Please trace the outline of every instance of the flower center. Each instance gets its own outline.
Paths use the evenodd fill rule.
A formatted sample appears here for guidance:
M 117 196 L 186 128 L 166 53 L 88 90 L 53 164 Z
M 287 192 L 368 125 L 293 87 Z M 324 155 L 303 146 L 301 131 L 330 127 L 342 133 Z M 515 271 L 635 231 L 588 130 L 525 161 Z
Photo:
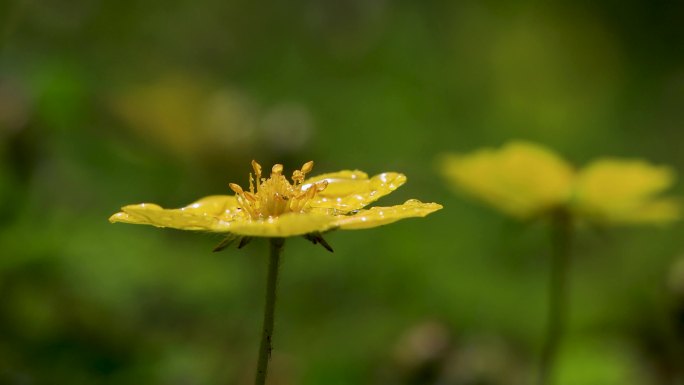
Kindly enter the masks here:
M 308 184 L 304 189 L 302 184 L 306 174 L 312 170 L 314 162 L 310 161 L 304 164 L 300 169 L 293 172 L 291 184 L 282 174 L 283 166 L 279 164 L 274 164 L 269 178 L 262 178 L 261 167 L 254 159 L 252 165 L 255 174 L 250 173 L 250 186 L 249 191 L 245 191 L 238 185 L 234 183 L 229 184 L 230 188 L 235 192 L 239 206 L 245 212 L 253 219 L 262 219 L 276 217 L 289 212 L 307 212 L 310 208 L 310 203 L 317 193 L 324 190 L 328 184 L 326 180 L 312 184 Z

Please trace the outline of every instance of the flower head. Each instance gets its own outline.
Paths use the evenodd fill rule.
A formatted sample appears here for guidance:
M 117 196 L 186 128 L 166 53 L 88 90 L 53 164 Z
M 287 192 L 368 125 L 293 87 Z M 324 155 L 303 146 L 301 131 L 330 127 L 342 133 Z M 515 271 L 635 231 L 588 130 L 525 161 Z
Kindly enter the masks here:
M 573 174 L 571 166 L 554 153 L 544 148 L 525 142 L 514 142 L 505 146 L 501 150 L 487 149 L 480 150 L 468 155 L 445 155 L 442 162 L 442 172 L 455 187 L 466 191 L 510 215 L 521 218 L 531 217 L 566 202 L 570 196 Z
M 294 172 L 289 181 L 283 174 L 283 166 L 279 164 L 274 165 L 268 178 L 262 177 L 262 167 L 253 160 L 248 191 L 233 182 L 229 186 L 236 195 L 217 195 L 205 197 L 180 209 L 164 209 L 158 205 L 147 203 L 124 206 L 122 211 L 111 216 L 110 222 L 142 224 L 186 230 L 200 230 L 233 234 L 239 237 L 284 237 L 315 234 L 334 229 L 357 229 L 375 227 L 411 217 L 423 217 L 442 208 L 439 204 L 422 202 L 412 199 L 401 205 L 386 207 L 363 208 L 381 197 L 390 193 L 405 183 L 406 177 L 401 173 L 387 172 L 369 178 L 366 173 L 359 171 L 343 171 L 307 178 L 313 167 L 313 162 L 308 162 Z M 316 235 L 313 240 L 322 241 Z
M 664 166 L 654 166 L 640 160 L 624 160 L 607 158 L 594 161 L 578 172 L 575 183 L 573 207 L 580 215 L 599 221 L 617 223 L 663 223 L 675 221 L 680 218 L 680 204 L 675 198 L 658 196 L 673 184 L 675 179 L 674 171 L 670 167 Z
M 564 210 L 588 221 L 613 224 L 648 223 L 665 223 L 680 219 L 680 204 L 672 198 L 663 198 L 658 195 L 674 183 L 674 172 L 666 166 L 654 166 L 640 160 L 610 159 L 600 159 L 577 171 L 567 162 L 550 150 L 532 143 L 515 141 L 497 150 L 491 149 L 480 150 L 468 155 L 447 155 L 442 159 L 441 170 L 445 177 L 458 189 L 463 190 L 508 214 L 522 219 L 534 217 L 558 210 Z

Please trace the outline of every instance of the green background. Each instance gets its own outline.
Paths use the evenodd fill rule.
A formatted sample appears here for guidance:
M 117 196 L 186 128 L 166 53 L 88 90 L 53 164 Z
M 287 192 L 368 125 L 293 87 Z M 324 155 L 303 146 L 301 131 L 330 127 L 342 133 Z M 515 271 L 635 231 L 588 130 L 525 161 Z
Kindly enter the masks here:
M 282 268 L 271 379 L 273 384 L 531 384 L 544 331 L 550 244 L 545 223 L 519 223 L 447 188 L 435 167 L 436 156 L 526 139 L 549 145 L 578 166 L 600 156 L 640 158 L 684 168 L 684 30 L 681 26 L 684 3 L 663 1 L 558 2 L 335 0 L 248 1 L 0 0 L 0 384 L 250 384 L 256 359 L 266 270 L 267 242 L 257 239 L 244 249 L 211 253 L 221 236 L 108 223 L 107 218 L 126 203 L 151 202 L 176 208 L 205 195 L 230 193 L 228 182 L 246 185 L 250 160 L 284 163 L 287 173 L 309 159 L 316 162 L 313 174 L 356 168 L 367 172 L 400 171 L 409 177 L 406 185 L 377 204 L 398 204 L 410 198 L 443 203 L 444 209 L 424 219 L 412 219 L 371 230 L 328 233 L 333 254 L 298 237 L 287 241 Z M 680 384 L 684 381 L 684 227 L 584 229 L 575 237 L 570 318 L 560 360 L 559 385 Z

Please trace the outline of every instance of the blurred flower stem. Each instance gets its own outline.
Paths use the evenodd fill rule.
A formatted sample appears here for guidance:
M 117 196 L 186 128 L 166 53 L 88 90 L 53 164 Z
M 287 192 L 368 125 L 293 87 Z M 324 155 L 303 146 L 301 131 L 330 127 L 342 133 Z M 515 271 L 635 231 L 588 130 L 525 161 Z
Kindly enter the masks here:
M 281 254 L 284 246 L 284 238 L 270 238 L 270 256 L 268 266 L 268 270 L 266 292 L 264 314 L 261 341 L 260 345 L 255 385 L 265 385 L 268 369 L 268 365 L 272 349 L 272 343 L 274 324 L 274 316 L 277 288 L 277 284 L 280 261 Z
M 553 384 L 554 371 L 561 339 L 564 332 L 568 305 L 568 278 L 570 267 L 570 259 L 573 228 L 572 216 L 566 211 L 561 209 L 554 213 L 552 217 L 552 256 L 549 287 L 549 297 L 546 334 L 540 362 L 539 385 L 549 385 Z

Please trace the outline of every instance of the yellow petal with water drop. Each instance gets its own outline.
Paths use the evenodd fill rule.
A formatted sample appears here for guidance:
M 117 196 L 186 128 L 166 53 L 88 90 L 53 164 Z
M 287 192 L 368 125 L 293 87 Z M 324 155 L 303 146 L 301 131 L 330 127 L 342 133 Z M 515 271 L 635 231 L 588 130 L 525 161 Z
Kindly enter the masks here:
M 528 218 L 563 204 L 567 201 L 570 195 L 574 176 L 574 172 L 571 166 L 556 154 L 546 148 L 527 142 L 518 141 L 509 143 L 500 149 L 486 149 L 465 155 L 445 155 L 441 160 L 440 168 L 442 173 L 456 189 L 463 191 L 510 215 L 520 218 Z
M 232 221 L 229 225 L 229 231 L 232 233 L 245 236 L 260 237 L 288 237 L 326 231 L 336 227 L 337 217 L 311 212 L 305 213 L 288 213 L 275 217 L 260 219 L 248 219 Z
M 360 210 L 355 214 L 347 216 L 341 216 L 336 225 L 341 229 L 345 229 L 349 230 L 370 228 L 392 223 L 402 219 L 416 217 L 424 217 L 442 208 L 442 206 L 436 203 L 424 203 L 414 199 L 410 199 L 401 205 L 386 207 L 375 207 L 365 210 Z
M 674 183 L 675 177 L 674 171 L 666 166 L 656 166 L 640 160 L 625 160 L 610 158 L 596 160 L 582 170 L 578 175 L 572 207 L 579 214 L 596 221 L 617 224 L 644 223 L 667 223 L 679 219 L 681 208 L 679 202 L 673 199 L 659 197 L 660 194 Z
M 404 205 L 358 211 L 362 207 L 393 191 L 406 181 L 406 177 L 401 173 L 389 172 L 370 177 L 361 171 L 344 171 L 321 175 L 302 182 L 305 173 L 313 166 L 312 162 L 305 163 L 301 170 L 295 171 L 292 185 L 282 174 L 282 165 L 273 166 L 271 178 L 259 178 L 261 167 L 253 161 L 259 187 L 249 193 L 236 184 L 229 185 L 237 196 L 209 196 L 180 209 L 166 209 L 154 204 L 145 204 L 125 206 L 122 211 L 112 216 L 109 221 L 149 225 L 187 230 L 200 230 L 231 233 L 239 236 L 262 237 L 287 237 L 322 232 L 339 227 L 351 229 L 373 227 L 410 217 L 422 217 L 442 207 L 433 203 L 426 204 L 415 200 L 407 201 Z M 354 215 L 343 215 L 353 211 Z
M 370 179 L 366 173 L 357 170 L 353 171 L 346 170 L 338 172 L 325 174 L 310 178 L 304 182 L 304 186 L 325 180 L 329 185 L 311 201 L 311 207 L 319 209 L 333 209 L 341 213 L 345 213 L 362 208 L 397 189 L 407 181 L 404 174 L 393 172 L 388 172 L 376 175 Z
M 112 215 L 109 219 L 111 223 L 118 222 L 137 224 L 142 224 L 186 230 L 198 230 L 222 232 L 228 232 L 229 223 L 237 216 L 241 216 L 234 196 L 215 195 L 203 198 L 187 206 L 177 209 L 165 209 L 155 204 L 146 203 L 135 205 L 124 206 L 121 212 Z

